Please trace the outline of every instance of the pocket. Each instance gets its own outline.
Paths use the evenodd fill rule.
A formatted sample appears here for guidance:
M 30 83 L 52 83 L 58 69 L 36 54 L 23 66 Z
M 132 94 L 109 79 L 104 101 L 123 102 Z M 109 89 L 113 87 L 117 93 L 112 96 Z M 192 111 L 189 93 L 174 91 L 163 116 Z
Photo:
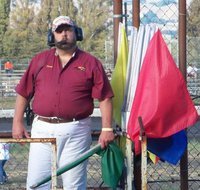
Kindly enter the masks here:
M 38 117 L 34 118 L 31 131 L 31 137 L 34 138 L 49 138 L 49 132 L 45 126 L 42 125 L 44 124 L 37 119 L 37 118 Z

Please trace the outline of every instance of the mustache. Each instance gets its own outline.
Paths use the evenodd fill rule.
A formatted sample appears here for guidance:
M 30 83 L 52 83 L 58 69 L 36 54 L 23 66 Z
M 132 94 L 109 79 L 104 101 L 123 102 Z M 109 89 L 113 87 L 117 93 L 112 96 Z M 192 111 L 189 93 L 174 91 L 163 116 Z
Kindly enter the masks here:
M 66 40 L 61 40 L 61 41 L 54 43 L 57 45 L 66 45 L 67 44 Z

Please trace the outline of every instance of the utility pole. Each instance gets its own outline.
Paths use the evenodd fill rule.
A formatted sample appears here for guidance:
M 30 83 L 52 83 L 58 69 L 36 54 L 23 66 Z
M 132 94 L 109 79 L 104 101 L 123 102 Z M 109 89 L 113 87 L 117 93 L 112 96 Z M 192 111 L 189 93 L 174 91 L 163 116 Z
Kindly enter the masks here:
M 134 171 L 134 183 L 135 187 L 137 190 L 141 190 L 141 185 L 142 183 L 141 179 L 142 175 L 141 170 L 141 155 L 135 156 L 135 154 L 133 159 Z M 132 25 L 138 29 L 139 29 L 140 23 L 140 0 L 132 0 L 132 5 L 133 9 L 132 16 Z
M 186 0 L 182 0 L 180 1 L 179 2 L 179 27 L 178 50 L 179 54 L 178 58 L 179 62 L 179 68 L 183 75 L 187 83 L 186 70 L 186 30 L 186 14 L 187 16 L 186 7 Z M 180 170 L 181 190 L 187 190 L 189 189 L 188 178 L 188 148 L 186 148 L 185 152 L 180 161 Z M 186 131 L 187 133 L 187 130 Z
M 117 55 L 118 47 L 118 35 L 119 23 L 122 22 L 122 0 L 114 0 L 113 3 L 113 17 L 114 23 L 113 21 L 114 25 L 114 64 L 116 64 Z

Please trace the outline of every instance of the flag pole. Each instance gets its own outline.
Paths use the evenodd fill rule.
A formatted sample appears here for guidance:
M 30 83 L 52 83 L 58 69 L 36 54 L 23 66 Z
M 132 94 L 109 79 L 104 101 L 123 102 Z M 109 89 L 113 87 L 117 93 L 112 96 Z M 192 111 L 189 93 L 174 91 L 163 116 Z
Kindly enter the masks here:
M 141 161 L 142 159 L 141 168 L 141 189 L 143 190 L 147 190 L 147 138 L 145 132 L 144 126 L 143 124 L 142 117 L 139 116 L 138 119 L 139 124 L 140 128 L 140 133 L 141 149 Z
M 96 145 L 89 150 L 87 151 L 74 161 L 65 165 L 59 169 L 57 170 L 56 175 L 57 176 L 58 176 L 69 170 L 73 168 L 79 164 L 87 159 L 94 154 L 100 151 L 101 149 L 101 144 L 98 144 Z M 34 189 L 47 182 L 51 180 L 51 175 L 47 176 L 37 183 L 31 186 L 31 187 L 29 188 Z

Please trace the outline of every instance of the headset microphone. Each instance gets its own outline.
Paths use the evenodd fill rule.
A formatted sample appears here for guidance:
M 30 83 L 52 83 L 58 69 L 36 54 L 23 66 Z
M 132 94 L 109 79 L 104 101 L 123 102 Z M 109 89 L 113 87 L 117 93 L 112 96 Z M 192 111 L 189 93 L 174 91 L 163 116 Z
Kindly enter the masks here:
M 54 36 L 51 28 L 48 29 L 47 38 L 47 44 L 50 48 L 51 47 L 55 46 Z M 82 28 L 81 28 L 77 26 L 75 26 L 75 30 L 76 36 L 77 41 L 82 41 L 83 39 L 83 33 Z
M 47 44 L 50 48 L 51 47 L 55 46 L 54 36 L 52 32 L 52 31 L 51 27 L 49 30 L 48 28 L 47 39 Z

